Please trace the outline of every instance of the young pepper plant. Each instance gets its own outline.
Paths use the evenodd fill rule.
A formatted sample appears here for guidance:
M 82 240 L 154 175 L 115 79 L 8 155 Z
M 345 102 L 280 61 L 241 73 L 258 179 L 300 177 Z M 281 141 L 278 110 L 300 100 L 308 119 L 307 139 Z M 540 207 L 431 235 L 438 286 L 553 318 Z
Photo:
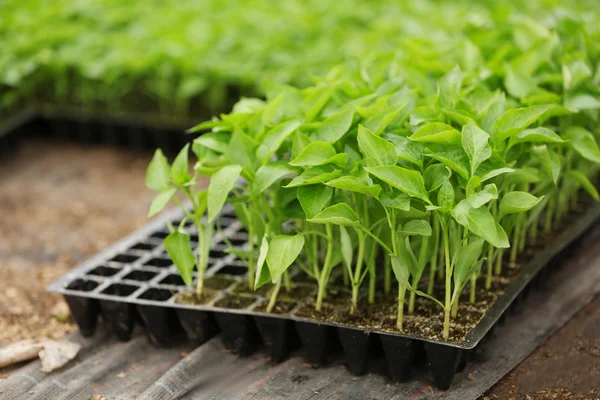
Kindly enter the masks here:
M 161 151 L 157 150 L 147 169 L 146 185 L 152 190 L 158 192 L 150 208 L 149 216 L 153 216 L 162 210 L 172 199 L 184 213 L 186 219 L 192 221 L 198 233 L 199 241 L 195 258 L 191 244 L 190 237 L 180 227 L 165 238 L 164 243 L 165 248 L 177 267 L 184 281 L 189 286 L 192 282 L 192 272 L 195 266 L 198 272 L 198 276 L 195 291 L 197 297 L 202 298 L 204 289 L 204 274 L 208 266 L 208 255 L 212 241 L 214 221 L 223 207 L 241 172 L 241 166 L 229 165 L 222 167 L 217 167 L 213 170 L 208 189 L 198 189 L 196 182 L 199 175 L 196 168 L 193 176 L 189 174 L 188 155 L 190 145 L 186 145 L 180 152 L 171 166 Z M 180 193 L 187 197 L 191 204 L 191 210 L 176 197 L 176 193 Z

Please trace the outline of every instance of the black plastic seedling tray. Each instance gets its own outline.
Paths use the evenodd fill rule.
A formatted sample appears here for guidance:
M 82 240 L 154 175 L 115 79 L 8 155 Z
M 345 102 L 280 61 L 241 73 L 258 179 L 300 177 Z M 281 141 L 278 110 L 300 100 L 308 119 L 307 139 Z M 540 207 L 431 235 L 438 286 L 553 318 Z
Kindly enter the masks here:
M 108 145 L 116 145 L 137 149 L 152 150 L 159 148 L 166 152 L 174 154 L 182 148 L 184 144 L 192 140 L 194 136 L 186 135 L 185 130 L 195 125 L 197 121 L 167 120 L 142 113 L 130 113 L 112 114 L 95 112 L 72 108 L 46 106 L 29 107 L 6 119 L 0 121 L 0 150 L 11 150 L 22 138 L 39 137 L 46 139 L 61 139 L 72 140 L 84 143 Z
M 223 230 L 215 235 L 210 256 L 211 265 L 206 275 L 226 284 L 218 289 L 213 300 L 203 305 L 180 304 L 175 301 L 176 294 L 187 290 L 162 245 L 162 240 L 168 233 L 167 222 L 176 224 L 183 216 L 179 210 L 171 211 L 77 267 L 48 287 L 49 291 L 63 294 L 83 335 L 92 335 L 100 315 L 121 340 L 129 340 L 135 326 L 143 326 L 152 342 L 161 345 L 177 339 L 182 331 L 192 340 L 200 344 L 220 331 L 226 347 L 242 356 L 248 355 L 262 344 L 275 363 L 284 359 L 303 343 L 305 357 L 309 363 L 317 365 L 327 362 L 328 356 L 337 350 L 343 351 L 346 364 L 352 373 L 359 375 L 367 371 L 369 359 L 383 352 L 392 380 L 409 381 L 414 366 L 427 365 L 435 386 L 441 389 L 449 389 L 457 371 L 464 367 L 476 350 L 482 350 L 494 327 L 502 322 L 511 309 L 516 310 L 532 288 L 542 283 L 549 272 L 557 267 L 600 216 L 600 204 L 593 204 L 570 221 L 567 227 L 557 234 L 550 244 L 537 252 L 533 259 L 522 266 L 520 271 L 479 322 L 459 344 L 303 318 L 294 315 L 296 307 L 287 314 L 271 314 L 254 310 L 266 300 L 261 291 L 243 295 L 247 302 L 238 309 L 220 307 L 219 302 L 227 298 L 242 283 L 247 267 L 233 255 L 225 252 L 224 235 L 236 246 L 244 246 L 248 236 L 229 208 L 219 219 Z

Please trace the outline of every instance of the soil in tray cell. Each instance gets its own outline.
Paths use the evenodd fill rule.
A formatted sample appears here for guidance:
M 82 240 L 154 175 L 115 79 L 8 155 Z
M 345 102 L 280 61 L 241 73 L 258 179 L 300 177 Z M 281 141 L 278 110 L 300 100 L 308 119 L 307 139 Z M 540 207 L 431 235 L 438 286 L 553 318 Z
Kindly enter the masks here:
M 225 277 L 221 276 L 211 276 L 213 277 L 206 278 L 204 284 L 206 288 L 217 290 L 224 290 L 228 288 L 233 285 L 236 281 L 230 278 Z
M 239 296 L 228 294 L 221 299 L 215 303 L 215 307 L 225 308 L 230 309 L 244 309 L 248 307 L 256 301 L 256 297 Z
M 287 314 L 295 308 L 297 304 L 302 302 L 314 294 L 315 290 L 308 286 L 294 286 L 288 291 L 284 288 L 281 289 L 278 295 L 276 304 L 271 312 L 273 314 Z M 270 289 L 269 292 L 265 295 L 266 299 L 261 302 L 252 310 L 258 312 L 265 312 L 269 302 Z
M 205 288 L 201 297 L 198 297 L 195 292 L 191 291 L 187 291 L 178 293 L 175 298 L 175 302 L 180 304 L 195 305 L 203 305 L 209 303 L 217 297 L 218 292 L 213 290 L 207 289 Z

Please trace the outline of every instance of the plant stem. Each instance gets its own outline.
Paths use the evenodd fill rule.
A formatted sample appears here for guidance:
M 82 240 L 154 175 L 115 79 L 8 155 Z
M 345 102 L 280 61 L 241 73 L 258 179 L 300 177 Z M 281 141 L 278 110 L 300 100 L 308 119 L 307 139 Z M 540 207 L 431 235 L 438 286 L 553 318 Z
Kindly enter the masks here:
M 398 296 L 397 315 L 397 319 L 396 328 L 401 331 L 403 328 L 404 306 L 406 288 L 403 287 L 402 284 L 398 284 Z
M 493 255 L 494 249 L 492 245 L 488 243 L 487 269 L 486 274 L 487 274 L 486 278 L 485 287 L 488 291 L 491 288 L 493 271 Z
M 435 276 L 437 268 L 438 262 L 438 257 L 440 238 L 440 231 L 438 222 L 435 214 L 433 214 L 433 221 L 435 242 L 434 251 L 430 263 L 430 269 L 429 280 L 427 290 L 427 294 L 432 295 L 435 281 Z
M 502 271 L 502 263 L 504 251 L 504 249 L 498 249 L 495 268 L 495 275 L 500 275 Z
M 545 218 L 544 229 L 545 233 L 549 234 L 552 230 L 552 220 L 554 212 L 556 201 L 554 194 L 550 194 L 550 198 L 547 205 Z
M 323 300 L 325 296 L 325 291 L 331 268 L 331 260 L 333 252 L 333 238 L 331 224 L 325 224 L 326 229 L 327 241 L 327 247 L 325 259 L 323 268 L 320 275 L 318 283 L 318 291 L 316 305 L 316 310 L 321 312 Z
M 352 301 L 350 313 L 353 314 L 358 308 L 358 297 L 360 285 L 361 276 L 364 258 L 365 248 L 365 236 L 361 231 L 357 231 L 358 237 L 358 251 L 356 265 L 354 272 L 354 276 L 352 280 Z
M 445 273 L 446 277 L 445 282 L 445 301 L 444 314 L 443 339 L 449 339 L 450 318 L 451 304 L 451 280 L 452 274 L 450 260 L 449 242 L 448 227 L 444 227 L 442 224 L 444 246 L 445 266 Z
M 279 293 L 281 286 L 281 278 L 280 278 L 275 285 L 275 286 L 270 295 L 270 297 L 268 305 L 266 309 L 267 312 L 272 312 L 273 309 L 276 303 L 277 297 Z
M 477 275 L 474 274 L 471 278 L 470 281 L 470 296 L 469 300 L 471 304 L 475 303 L 476 299 L 476 289 Z
M 523 220 L 523 214 L 518 214 L 517 220 L 513 234 L 513 239 L 511 245 L 511 251 L 509 260 L 511 264 L 515 264 L 518 252 L 519 243 L 522 226 Z
M 416 276 L 413 277 L 413 288 L 416 288 L 421 278 L 421 275 L 425 268 L 426 262 L 425 258 L 426 256 L 429 237 L 425 235 L 422 239 L 419 255 L 418 261 L 419 269 L 420 273 Z M 416 295 L 412 290 L 410 293 L 408 311 L 411 315 L 414 311 L 414 307 Z
M 384 257 L 384 292 L 387 296 L 391 291 L 391 275 L 392 271 L 391 266 L 391 260 L 389 256 L 388 257 Z

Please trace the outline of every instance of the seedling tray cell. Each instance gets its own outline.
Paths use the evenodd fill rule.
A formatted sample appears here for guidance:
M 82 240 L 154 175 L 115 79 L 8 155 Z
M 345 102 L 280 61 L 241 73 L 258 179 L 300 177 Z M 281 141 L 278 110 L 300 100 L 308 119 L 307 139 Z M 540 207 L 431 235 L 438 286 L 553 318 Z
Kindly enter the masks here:
M 244 264 L 226 251 L 224 236 L 235 246 L 244 247 L 248 235 L 233 216 L 232 209 L 226 207 L 219 221 L 221 229 L 214 235 L 209 267 L 206 273 L 206 285 L 214 296 L 203 305 L 185 304 L 176 301 L 179 294 L 188 291 L 162 245 L 163 238 L 168 234 L 167 222 L 176 226 L 183 216 L 179 209 L 169 212 L 74 269 L 48 287 L 49 291 L 63 294 L 83 335 L 93 335 L 99 315 L 121 340 L 128 340 L 133 329 L 143 327 L 154 344 L 163 345 L 178 339 L 182 330 L 190 340 L 200 344 L 219 332 L 226 346 L 241 356 L 247 356 L 263 345 L 274 362 L 282 361 L 301 344 L 307 362 L 316 366 L 324 364 L 337 352 L 343 352 L 346 365 L 353 374 L 360 375 L 367 372 L 370 359 L 382 352 L 387 362 L 389 375 L 393 380 L 406 381 L 410 379 L 414 369 L 423 365 L 427 367 L 435 385 L 442 390 L 452 385 L 455 373 L 464 367 L 474 351 L 481 351 L 496 325 L 501 323 L 512 312 L 517 312 L 530 290 L 543 284 L 546 275 L 556 269 L 578 243 L 578 239 L 595 224 L 600 216 L 600 205 L 595 204 L 571 220 L 568 226 L 556 235 L 552 242 L 536 252 L 533 258 L 525 264 L 473 329 L 469 331 L 461 342 L 450 342 L 296 316 L 300 304 L 291 305 L 284 313 L 263 313 L 267 292 L 247 290 L 244 278 L 247 271 Z M 235 307 L 227 307 L 233 297 L 238 299 Z

